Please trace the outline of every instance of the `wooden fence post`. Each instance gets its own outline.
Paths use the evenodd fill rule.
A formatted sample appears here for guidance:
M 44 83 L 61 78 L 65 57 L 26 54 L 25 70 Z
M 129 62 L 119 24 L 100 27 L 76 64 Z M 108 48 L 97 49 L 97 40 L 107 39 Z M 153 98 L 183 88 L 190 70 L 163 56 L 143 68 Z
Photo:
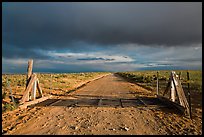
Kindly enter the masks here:
M 43 97 L 42 90 L 40 86 L 39 80 L 37 78 L 36 82 L 37 80 L 37 88 L 40 96 Z
M 175 71 L 172 71 L 170 77 L 169 81 L 165 90 L 163 94 L 163 97 L 170 89 L 170 98 L 171 102 L 175 102 L 175 104 L 177 104 L 176 99 L 178 99 L 180 106 L 186 110 L 191 119 L 192 119 L 191 110 L 191 102 L 190 98 L 189 83 L 189 72 L 187 72 L 188 86 L 188 101 L 187 99 L 184 91 L 181 84 L 180 77 L 177 75 L 176 75 Z M 181 109 L 178 107 L 177 107 L 177 108 Z
M 173 78 L 174 71 L 172 71 L 171 74 L 171 99 L 174 103 L 176 99 L 176 94 L 175 87 L 173 81 L 174 83 Z
M 9 87 L 10 93 L 10 94 L 12 101 L 16 107 L 15 99 L 14 101 L 14 99 L 11 87 L 10 88 L 10 84 L 7 78 L 7 86 Z
M 31 78 L 33 65 L 33 60 L 32 59 L 28 61 L 27 75 L 26 85 L 26 89 Z M 29 101 L 29 92 L 26 99 L 26 101 Z
M 190 119 L 192 119 L 191 110 L 191 103 L 190 90 L 190 85 L 189 81 L 190 83 L 189 79 L 190 80 L 189 76 L 189 72 L 187 70 L 187 74 L 188 88 L 188 93 L 189 107 L 189 113 Z
M 181 78 L 181 72 L 179 72 L 178 77 L 179 75 L 179 81 Z
M 159 94 L 159 72 L 157 70 L 157 97 Z
M 20 102 L 23 103 L 25 102 L 27 98 L 29 93 L 31 90 L 33 85 L 37 78 L 36 74 L 34 74 L 36 73 L 32 74 L 30 81 L 26 89 Z
M 189 103 L 188 102 L 184 92 L 181 84 L 179 80 L 178 81 L 178 77 L 174 76 L 173 79 L 174 82 L 177 81 L 177 84 L 175 84 L 175 88 L 176 88 L 179 99 L 181 106 L 182 106 L 186 109 L 188 114 L 190 115 Z
M 35 80 L 33 85 L 33 89 L 31 93 L 31 100 L 35 100 L 36 98 L 36 92 L 37 80 Z
M 26 87 L 27 89 L 28 84 L 32 74 L 33 60 L 29 60 L 28 63 L 27 74 L 27 78 Z

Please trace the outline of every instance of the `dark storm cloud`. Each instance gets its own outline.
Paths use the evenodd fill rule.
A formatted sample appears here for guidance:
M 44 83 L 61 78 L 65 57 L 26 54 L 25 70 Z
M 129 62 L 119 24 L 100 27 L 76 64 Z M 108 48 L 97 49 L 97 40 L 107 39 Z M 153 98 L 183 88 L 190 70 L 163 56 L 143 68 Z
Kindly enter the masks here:
M 202 29 L 201 30 L 202 18 L 202 4 L 194 2 L 192 3 L 185 2 L 185 3 L 163 3 L 3 3 L 3 44 L 11 45 L 25 50 L 35 47 L 37 49 L 52 50 L 68 48 L 69 49 L 87 49 L 76 42 L 82 42 L 90 44 L 103 45 L 110 45 L 134 43 L 145 45 L 168 45 L 172 46 L 177 45 L 188 45 L 196 43 L 201 43 Z
M 108 61 L 112 61 L 116 59 L 109 59 L 98 57 L 100 58 L 95 57 L 97 58 L 80 58 L 76 60 L 99 60 Z
M 3 45 L 2 49 L 3 53 L 2 51 L 2 56 L 6 58 L 26 58 L 41 59 L 50 58 L 52 57 L 45 55 L 47 54 L 44 54 L 40 51 L 36 50 L 33 48 L 27 48 L 26 50 L 23 48 L 13 46 L 7 45 Z

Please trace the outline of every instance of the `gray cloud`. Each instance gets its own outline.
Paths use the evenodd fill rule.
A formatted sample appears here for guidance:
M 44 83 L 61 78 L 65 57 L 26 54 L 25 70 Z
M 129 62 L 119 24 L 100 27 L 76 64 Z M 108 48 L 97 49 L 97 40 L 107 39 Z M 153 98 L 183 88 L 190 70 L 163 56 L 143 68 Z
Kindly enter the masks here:
M 93 58 L 80 58 L 76 60 L 98 60 L 111 61 L 116 60 L 114 59 L 109 59 L 98 57 L 100 58 L 97 57 Z
M 17 47 L 9 45 L 3 45 L 2 49 L 3 53 L 2 51 L 2 56 L 6 58 L 26 58 L 41 59 L 51 58 L 51 57 L 43 53 L 42 51 L 31 47 L 26 49 L 19 47 Z
M 72 48 L 74 42 L 80 41 L 92 44 L 107 45 L 111 45 L 125 43 L 137 43 L 145 45 L 151 45 L 155 44 L 164 45 L 184 45 L 194 43 L 201 43 L 202 29 L 201 31 L 202 17 L 202 3 L 179 3 L 174 3 L 3 3 L 3 43 L 9 44 L 17 47 L 28 48 L 32 47 L 44 49 L 67 48 Z
M 202 2 L 184 2 L 144 3 L 140 2 L 134 3 L 85 3 L 81 2 L 77 3 L 34 3 L 27 3 L 23 2 L 19 3 L 8 3 L 4 2 L 2 5 L 2 57 L 6 66 L 5 71 L 9 70 L 7 59 L 13 60 L 12 63 L 17 59 L 25 59 L 32 58 L 37 61 L 40 60 L 70 61 L 87 62 L 104 62 L 104 64 L 95 68 L 91 68 L 97 71 L 102 69 L 115 70 L 121 65 L 123 66 L 119 70 L 127 69 L 132 70 L 139 68 L 134 64 L 137 64 L 141 67 L 152 63 L 157 66 L 176 66 L 172 62 L 182 63 L 194 62 L 196 65 L 202 62 L 200 49 L 202 49 Z M 93 54 L 95 56 L 87 56 L 73 57 L 72 54 L 66 56 L 52 56 L 52 53 L 81 53 L 86 54 L 95 52 L 100 52 L 106 56 L 100 56 Z M 84 64 L 85 68 L 81 67 L 78 71 L 82 69 L 90 71 L 90 64 Z M 118 56 L 115 60 L 105 57 L 108 55 Z M 77 65 L 72 67 L 68 66 L 69 70 L 76 70 Z M 168 62 L 158 62 L 166 59 L 170 58 Z M 118 57 L 123 57 L 121 61 L 117 61 Z M 126 61 L 130 57 L 133 61 Z M 51 70 L 57 70 L 54 68 L 47 68 Z M 51 65 L 55 67 L 59 65 Z M 171 59 L 173 54 L 174 59 Z M 15 70 L 14 65 L 12 70 Z M 74 60 L 71 58 L 77 58 Z

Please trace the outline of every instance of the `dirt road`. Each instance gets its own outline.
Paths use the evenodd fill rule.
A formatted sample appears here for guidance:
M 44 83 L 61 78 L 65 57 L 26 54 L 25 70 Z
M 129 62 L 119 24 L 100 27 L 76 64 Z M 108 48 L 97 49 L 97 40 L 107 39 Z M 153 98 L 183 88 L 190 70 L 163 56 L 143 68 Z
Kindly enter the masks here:
M 122 78 L 112 74 L 91 82 L 83 87 L 67 95 L 49 99 L 44 102 L 40 103 L 33 107 L 26 110 L 17 112 L 3 116 L 3 120 L 7 118 L 11 117 L 10 121 L 2 123 L 5 128 L 9 123 L 18 123 L 8 127 L 10 129 L 4 129 L 6 134 L 67 134 L 71 135 L 78 134 L 92 135 L 99 134 L 107 135 L 114 134 L 133 134 L 138 135 L 145 134 L 149 135 L 166 134 L 173 134 L 172 132 L 179 134 L 182 126 L 177 123 L 177 128 L 172 131 L 167 127 L 165 122 L 160 118 L 160 114 L 167 114 L 172 116 L 179 117 L 172 108 L 168 108 L 165 104 L 157 99 L 154 95 L 155 94 L 141 87 L 126 81 Z M 188 122 L 188 120 L 183 118 L 182 120 Z

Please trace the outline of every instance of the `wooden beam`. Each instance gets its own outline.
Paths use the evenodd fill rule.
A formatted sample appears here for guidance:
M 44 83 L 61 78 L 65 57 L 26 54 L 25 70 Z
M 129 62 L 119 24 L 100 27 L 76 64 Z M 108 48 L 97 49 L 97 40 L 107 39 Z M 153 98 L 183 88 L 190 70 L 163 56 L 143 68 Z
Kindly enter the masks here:
M 45 100 L 49 99 L 49 97 L 43 97 L 38 99 L 37 99 L 33 101 L 27 102 L 26 101 L 23 105 L 19 105 L 19 108 L 22 109 L 28 108 L 26 107 L 34 104 L 36 104 Z
M 26 82 L 26 89 L 31 78 L 32 73 L 33 61 L 32 59 L 28 61 L 27 75 Z M 29 93 L 25 99 L 27 101 L 29 101 Z
M 37 83 L 37 79 L 36 79 L 33 85 L 33 89 L 31 93 L 31 100 L 35 100 L 36 98 L 36 89 Z
M 190 115 L 190 109 L 189 104 L 186 97 L 181 84 L 177 77 L 175 76 L 173 77 L 174 81 L 178 81 L 176 82 L 179 84 L 175 85 L 177 90 L 177 92 L 179 99 L 181 105 L 186 109 L 188 114 Z
M 37 78 L 36 74 L 34 74 L 36 73 L 32 74 L 31 79 L 29 82 L 27 87 L 25 91 L 21 100 L 20 99 L 20 103 L 24 103 L 26 100 L 28 96 L 29 92 L 30 92 L 33 85 Z
M 40 84 L 38 78 L 37 79 L 37 88 L 40 96 L 43 97 L 42 90 L 40 86 Z
M 171 99 L 174 103 L 176 99 L 176 91 L 173 81 L 173 74 L 176 73 L 172 71 L 171 74 Z M 176 82 L 175 80 L 175 84 L 178 84 Z
M 27 74 L 27 78 L 26 87 L 27 89 L 28 84 L 32 74 L 33 60 L 29 60 L 28 63 Z
M 181 105 L 181 106 L 185 107 L 184 100 L 183 102 L 183 97 L 181 93 L 181 90 L 179 86 L 179 83 L 175 76 L 173 76 L 173 80 L 172 80 L 174 85 L 176 88 L 177 93 L 178 95 L 179 101 Z
M 191 107 L 191 103 L 190 90 L 190 85 L 189 81 L 190 83 L 189 79 L 190 80 L 189 76 L 189 72 L 187 70 L 187 74 L 188 88 L 188 93 L 189 107 L 189 116 L 192 120 L 192 113 L 191 115 L 192 112 Z

